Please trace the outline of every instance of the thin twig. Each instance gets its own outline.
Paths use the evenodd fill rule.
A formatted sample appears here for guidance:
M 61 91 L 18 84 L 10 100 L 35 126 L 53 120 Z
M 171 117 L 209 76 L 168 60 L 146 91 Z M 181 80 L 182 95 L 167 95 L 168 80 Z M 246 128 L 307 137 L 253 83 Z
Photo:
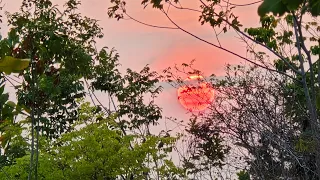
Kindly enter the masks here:
M 214 30 L 217 41 L 220 47 L 222 47 L 222 46 L 219 39 L 218 35 L 214 27 L 213 30 Z
M 153 28 L 168 29 L 177 29 L 179 28 L 171 27 L 161 26 L 149 24 L 142 22 L 134 18 L 127 13 L 125 12 L 124 14 L 134 21 L 135 21 L 146 26 L 153 27 Z
M 221 0 L 229 5 L 231 5 L 237 7 L 242 7 L 247 6 L 254 5 L 258 3 L 263 2 L 263 0 L 261 0 L 249 3 L 243 4 L 238 4 L 230 3 L 229 1 L 223 0 Z

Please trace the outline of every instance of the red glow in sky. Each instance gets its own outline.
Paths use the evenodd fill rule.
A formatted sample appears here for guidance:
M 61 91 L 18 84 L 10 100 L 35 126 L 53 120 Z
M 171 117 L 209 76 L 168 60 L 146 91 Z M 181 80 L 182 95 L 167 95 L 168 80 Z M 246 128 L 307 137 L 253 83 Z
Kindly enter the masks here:
M 202 111 L 206 109 L 212 102 L 214 98 L 214 91 L 210 84 L 205 82 L 200 82 L 200 80 L 204 78 L 203 77 L 198 75 L 191 75 L 193 76 L 189 76 L 185 81 L 189 84 L 183 86 L 178 89 L 178 99 L 182 106 L 188 110 L 191 111 Z M 192 80 L 196 80 L 196 82 L 192 84 L 188 83 Z

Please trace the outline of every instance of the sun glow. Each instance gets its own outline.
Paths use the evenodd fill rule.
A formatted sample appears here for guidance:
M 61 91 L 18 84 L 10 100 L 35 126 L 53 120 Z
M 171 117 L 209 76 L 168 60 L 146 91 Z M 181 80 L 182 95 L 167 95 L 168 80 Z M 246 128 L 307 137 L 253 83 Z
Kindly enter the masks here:
M 181 86 L 178 90 L 178 99 L 181 105 L 185 108 L 190 111 L 202 111 L 209 107 L 212 102 L 214 98 L 214 90 L 209 83 L 205 82 L 203 82 L 203 77 L 198 75 L 192 75 L 185 79 L 186 85 Z

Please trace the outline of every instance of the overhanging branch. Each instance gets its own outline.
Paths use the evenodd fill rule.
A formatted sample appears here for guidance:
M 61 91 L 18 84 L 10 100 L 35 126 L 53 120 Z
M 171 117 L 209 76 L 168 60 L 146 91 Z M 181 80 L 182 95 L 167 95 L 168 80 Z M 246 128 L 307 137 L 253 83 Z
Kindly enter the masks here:
M 283 75 L 288 77 L 296 81 L 300 81 L 294 77 L 283 72 L 275 70 L 265 66 L 259 64 L 249 59 L 238 54 L 227 49 L 223 47 L 221 47 L 206 40 L 201 38 L 194 34 L 186 30 L 181 27 L 171 19 L 167 13 L 163 10 L 162 11 L 172 24 L 174 24 L 177 28 L 186 33 L 199 40 L 217 48 L 227 52 L 231 54 L 249 62 L 257 66 L 265 69 L 271 71 L 276 72 Z

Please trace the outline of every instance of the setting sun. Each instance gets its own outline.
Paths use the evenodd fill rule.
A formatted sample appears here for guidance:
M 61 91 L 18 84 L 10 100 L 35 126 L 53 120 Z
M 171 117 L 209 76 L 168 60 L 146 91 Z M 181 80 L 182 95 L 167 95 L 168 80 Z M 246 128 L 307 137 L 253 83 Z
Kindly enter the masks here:
M 214 91 L 210 84 L 206 82 L 201 82 L 202 79 L 203 81 L 203 77 L 198 75 L 193 75 L 188 77 L 185 81 L 186 84 L 178 88 L 178 99 L 182 106 L 188 110 L 191 111 L 202 111 L 204 110 L 210 105 L 214 98 Z

